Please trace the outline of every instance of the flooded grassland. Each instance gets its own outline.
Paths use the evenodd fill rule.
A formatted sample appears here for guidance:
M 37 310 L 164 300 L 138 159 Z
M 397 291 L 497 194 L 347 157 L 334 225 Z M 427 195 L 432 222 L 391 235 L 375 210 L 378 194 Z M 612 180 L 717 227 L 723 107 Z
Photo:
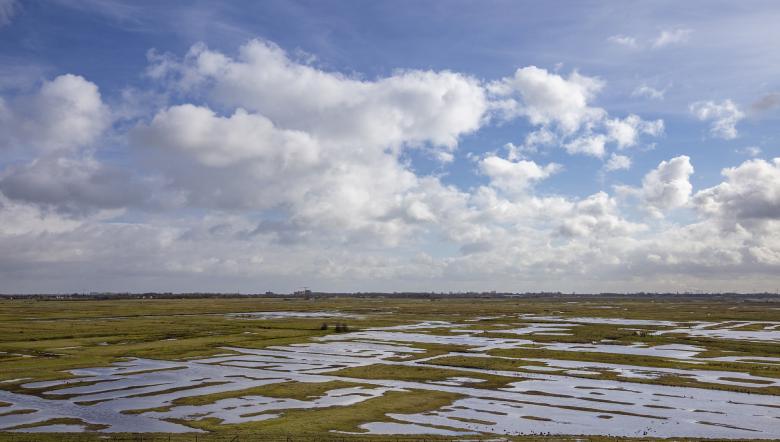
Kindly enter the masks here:
M 418 436 L 429 438 L 511 440 L 545 435 L 646 438 L 780 439 L 780 301 L 646 301 L 634 299 L 504 300 L 419 300 L 338 298 L 319 300 L 235 299 L 74 301 L 0 301 L 0 439 L 57 440 L 55 433 L 80 432 L 91 435 L 147 432 L 179 435 L 254 434 L 301 437 L 331 435 L 346 439 Z

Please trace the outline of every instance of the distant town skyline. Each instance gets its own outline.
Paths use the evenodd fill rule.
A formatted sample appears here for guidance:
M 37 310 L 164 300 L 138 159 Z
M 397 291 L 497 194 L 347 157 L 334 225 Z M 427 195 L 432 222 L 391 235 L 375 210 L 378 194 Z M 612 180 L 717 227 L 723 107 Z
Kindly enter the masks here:
M 777 292 L 780 279 L 780 4 L 772 1 L 607 2 L 439 1 L 196 1 L 0 0 L 0 293 L 148 292 L 282 292 L 401 292 Z

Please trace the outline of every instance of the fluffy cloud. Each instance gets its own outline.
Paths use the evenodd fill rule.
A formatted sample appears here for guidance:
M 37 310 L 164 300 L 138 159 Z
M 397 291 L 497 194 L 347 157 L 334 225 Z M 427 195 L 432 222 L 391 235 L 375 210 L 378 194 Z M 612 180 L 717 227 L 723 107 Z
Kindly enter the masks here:
M 34 95 L 21 96 L 9 101 L 0 100 L 0 146 L 8 148 L 31 149 L 43 151 L 74 150 L 94 143 L 111 122 L 110 110 L 103 103 L 96 85 L 79 76 L 66 74 L 44 83 Z
M 9 99 L 0 98 L 0 147 L 4 147 L 16 160 L 0 172 L 0 191 L 6 198 L 72 214 L 99 213 L 106 209 L 122 209 L 129 205 L 141 205 L 158 196 L 150 196 L 150 185 L 137 180 L 135 174 L 126 168 L 107 165 L 96 159 L 96 153 L 113 120 L 111 110 L 103 101 L 96 85 L 80 76 L 66 74 L 44 82 L 37 91 L 27 94 L 19 94 Z
M 604 87 L 604 83 L 597 78 L 584 76 L 574 72 L 565 78 L 534 66 L 517 69 L 513 76 L 491 84 L 490 91 L 494 94 L 507 97 L 518 97 L 522 102 L 516 102 L 512 109 L 514 115 L 526 116 L 533 125 L 554 126 L 566 134 L 572 134 L 582 127 L 600 120 L 606 115 L 603 109 L 589 106 L 588 102 Z
M 632 114 L 624 119 L 610 119 L 605 122 L 606 128 L 610 137 L 617 144 L 618 148 L 623 148 L 633 146 L 637 144 L 639 134 L 642 133 L 657 137 L 663 133 L 664 129 L 664 125 L 662 120 L 650 121 L 645 121 L 636 115 Z
M 736 223 L 750 225 L 758 223 L 763 224 L 769 222 L 780 222 L 780 158 L 775 158 L 771 162 L 759 159 L 749 160 L 736 167 L 723 169 L 722 173 L 726 180 L 719 185 L 697 192 L 694 198 L 696 208 L 702 213 L 732 225 Z
M 736 127 L 737 123 L 745 117 L 745 114 L 739 109 L 735 103 L 728 99 L 718 103 L 711 101 L 699 101 L 691 104 L 689 108 L 696 118 L 702 121 L 711 121 L 710 132 L 715 137 L 726 139 L 734 139 L 739 135 Z
M 566 151 L 570 154 L 583 154 L 601 158 L 605 155 L 606 151 L 605 146 L 607 141 L 607 137 L 601 134 L 596 135 L 589 135 L 574 139 L 563 146 Z
M 694 170 L 689 157 L 683 155 L 661 162 L 656 168 L 645 175 L 640 188 L 618 187 L 620 193 L 637 196 L 643 204 L 643 208 L 656 217 L 662 217 L 666 211 L 687 205 L 692 191 L 692 186 L 689 179 Z
M 481 171 L 490 178 L 490 183 L 497 188 L 509 193 L 516 193 L 524 191 L 528 186 L 534 182 L 545 179 L 561 169 L 560 165 L 553 163 L 541 166 L 534 162 L 525 160 L 515 161 L 511 161 L 495 156 L 489 156 L 480 161 L 479 166 Z
M 250 161 L 256 164 L 261 163 L 266 165 L 264 172 L 269 174 L 280 168 L 293 172 L 303 167 L 309 167 L 318 161 L 320 150 L 318 143 L 309 134 L 300 131 L 279 129 L 267 118 L 261 115 L 251 114 L 242 109 L 237 109 L 230 117 L 219 117 L 209 108 L 187 104 L 171 107 L 158 113 L 148 126 L 140 128 L 137 132 L 140 142 L 164 148 L 176 149 L 187 155 L 191 155 L 204 165 L 212 167 L 225 167 Z
M 526 117 L 531 124 L 541 128 L 527 135 L 524 145 L 526 149 L 534 148 L 538 145 L 552 145 L 558 142 L 569 154 L 581 154 L 602 158 L 607 152 L 607 143 L 615 143 L 619 149 L 637 144 L 639 135 L 660 136 L 663 132 L 663 120 L 645 121 L 633 113 L 623 119 L 609 117 L 607 111 L 589 104 L 606 84 L 598 78 L 581 75 L 575 71 L 566 78 L 533 66 L 516 70 L 514 75 L 488 85 L 488 89 L 501 105 L 496 108 L 503 118 Z
M 237 59 L 208 49 L 203 45 L 195 45 L 181 62 L 166 58 L 152 67 L 155 78 L 168 77 L 181 88 L 189 89 L 206 84 L 211 98 L 226 106 L 240 107 L 268 118 L 280 127 L 315 134 L 324 142 L 337 143 L 351 147 L 397 147 L 403 144 L 416 145 L 426 143 L 450 149 L 455 147 L 460 136 L 477 130 L 483 122 L 488 103 L 479 81 L 471 77 L 447 71 L 401 71 L 392 76 L 372 81 L 364 81 L 325 71 L 292 60 L 282 49 L 266 41 L 253 40 L 241 47 Z
M 185 193 L 189 204 L 210 208 L 281 209 L 298 224 L 331 230 L 344 240 L 367 236 L 391 243 L 397 243 L 420 224 L 434 222 L 436 217 L 425 198 L 419 198 L 420 186 L 429 186 L 409 169 L 401 158 L 408 149 L 426 149 L 442 162 L 449 162 L 460 137 L 478 129 L 487 121 L 488 101 L 482 84 L 472 77 L 446 71 L 400 71 L 391 76 L 369 81 L 325 71 L 293 59 L 272 43 L 255 40 L 242 46 L 236 59 L 196 44 L 181 61 L 171 56 L 152 55 L 151 77 L 165 81 L 181 94 L 202 94 L 213 106 L 182 104 L 162 110 L 149 123 L 134 130 L 134 141 L 149 163 L 162 164 L 163 175 Z M 235 109 L 221 116 L 211 108 Z M 440 186 L 432 186 L 441 192 L 448 192 Z
M 570 289 L 604 288 L 604 284 L 633 284 L 627 278 L 638 277 L 648 289 L 684 280 L 743 272 L 773 273 L 780 264 L 779 161 L 753 160 L 723 171 L 724 183 L 694 193 L 689 179 L 694 169 L 685 155 L 662 162 L 633 187 L 576 196 L 537 191 L 536 184 L 564 171 L 559 163 L 528 159 L 549 145 L 604 160 L 603 171 L 631 168 L 631 159 L 621 151 L 640 144 L 643 136 L 662 136 L 663 121 L 647 121 L 632 113 L 616 116 L 593 104 L 604 82 L 575 72 L 565 77 L 536 67 L 521 68 L 511 76 L 490 83 L 449 71 L 398 71 L 386 77 L 368 79 L 331 72 L 297 60 L 269 42 L 251 41 L 233 56 L 197 44 L 182 58 L 150 53 L 149 82 L 165 89 L 151 107 L 125 103 L 109 110 L 95 85 L 80 77 L 66 74 L 42 85 L 40 90 L 3 99 L 0 106 L 0 145 L 15 156 L 0 169 L 0 279 L 20 282 L 11 289 L 35 290 L 36 272 L 42 269 L 57 290 L 99 289 L 222 290 L 227 287 L 287 289 L 305 283 L 333 290 L 388 289 L 484 289 L 487 281 L 508 289 L 561 289 L 561 281 L 571 281 Z M 502 124 L 509 118 L 525 118 L 532 127 L 521 145 L 507 144 L 505 157 L 493 153 L 469 155 L 487 184 L 458 187 L 449 183 L 445 166 L 428 174 L 418 171 L 417 153 L 451 161 L 462 138 L 491 123 Z M 676 224 L 678 217 L 661 218 L 674 208 L 688 224 Z M 112 115 L 119 114 L 127 119 L 112 127 Z M 94 282 L 88 287 L 79 286 L 85 277 Z M 101 150 L 108 141 L 114 150 Z
M 616 201 L 604 192 L 599 192 L 581 201 L 576 202 L 560 226 L 560 231 L 563 235 L 570 236 L 614 235 L 621 236 L 645 230 L 647 226 L 627 221 L 621 217 Z
M 682 206 L 688 202 L 692 189 L 689 177 L 694 171 L 688 156 L 679 156 L 667 161 L 662 161 L 657 168 L 646 175 L 642 182 L 642 195 L 645 202 L 655 209 L 666 210 Z

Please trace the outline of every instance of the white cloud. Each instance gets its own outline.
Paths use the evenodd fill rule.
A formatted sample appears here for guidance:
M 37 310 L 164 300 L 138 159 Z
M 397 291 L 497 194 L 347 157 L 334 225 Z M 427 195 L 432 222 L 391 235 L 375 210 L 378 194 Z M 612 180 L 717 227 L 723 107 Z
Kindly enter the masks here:
M 738 149 L 737 148 L 734 152 L 752 157 L 754 157 L 759 156 L 762 152 L 761 148 L 757 146 L 748 146 Z
M 560 170 L 561 166 L 555 163 L 551 163 L 544 166 L 541 166 L 532 161 L 525 160 L 515 161 L 511 161 L 495 156 L 489 156 L 480 161 L 479 166 L 481 171 L 490 178 L 491 185 L 508 193 L 517 193 L 526 190 L 531 183 L 545 179 Z
M 642 84 L 633 90 L 631 94 L 632 97 L 644 97 L 649 99 L 658 100 L 663 100 L 666 92 L 666 90 L 660 90 L 652 87 L 645 84 Z
M 637 144 L 639 134 L 642 133 L 657 137 L 663 134 L 664 128 L 663 120 L 645 121 L 636 115 L 632 114 L 624 119 L 609 119 L 605 123 L 610 138 L 617 144 L 618 148 L 630 147 Z
M 606 152 L 605 147 L 607 140 L 606 136 L 600 134 L 598 135 L 590 135 L 577 138 L 567 143 L 562 147 L 570 154 L 584 154 L 600 158 L 604 156 Z
M 656 168 L 645 175 L 640 188 L 634 188 L 622 186 L 617 187 L 618 192 L 627 195 L 638 196 L 642 204 L 642 208 L 655 217 L 661 217 L 669 210 L 684 206 L 688 203 L 693 188 L 688 178 L 695 172 L 688 156 L 682 155 L 660 163 Z
M 702 213 L 710 217 L 724 221 L 731 225 L 735 223 L 748 224 L 769 222 L 780 223 L 780 158 L 775 158 L 771 162 L 759 159 L 749 160 L 736 167 L 723 169 L 722 173 L 726 180 L 719 185 L 697 192 L 694 198 L 695 207 Z
M 197 90 L 215 104 L 210 107 L 185 104 L 162 110 L 148 125 L 137 128 L 134 140 L 150 163 L 157 164 L 171 183 L 186 193 L 188 204 L 210 208 L 280 209 L 314 229 L 333 229 L 331 233 L 345 240 L 360 237 L 380 238 L 387 243 L 397 243 L 420 223 L 431 222 L 436 218 L 423 200 L 413 198 L 425 181 L 413 173 L 400 157 L 406 149 L 423 148 L 440 162 L 449 162 L 460 137 L 478 129 L 486 121 L 488 105 L 482 84 L 472 77 L 446 71 L 400 71 L 391 76 L 369 82 L 318 69 L 290 59 L 285 52 L 271 43 L 254 40 L 241 47 L 237 59 L 196 44 L 182 61 L 170 56 L 153 55 L 150 76 L 167 82 L 179 91 Z M 212 108 L 236 109 L 224 117 L 219 115 Z M 433 191 L 448 192 L 440 186 L 427 186 Z
M 112 111 L 103 101 L 96 85 L 80 76 L 65 74 L 43 83 L 38 90 L 28 94 L 20 94 L 7 101 L 0 97 L 0 148 L 4 148 L 18 160 L 0 171 L 0 191 L 7 197 L 19 202 L 24 202 L 59 211 L 83 215 L 109 209 L 122 209 L 129 204 L 142 205 L 154 198 L 146 195 L 151 191 L 149 184 L 137 180 L 131 169 L 106 165 L 95 159 L 95 154 L 112 122 Z
M 692 189 L 689 178 L 694 171 L 689 157 L 683 155 L 661 162 L 656 169 L 647 174 L 642 180 L 642 192 L 644 200 L 651 208 L 663 211 L 682 206 L 688 202 Z
M 631 158 L 623 155 L 612 153 L 609 159 L 605 165 L 605 169 L 608 171 L 623 170 L 629 170 L 632 164 Z
M 619 34 L 608 37 L 607 41 L 611 43 L 634 49 L 642 48 L 643 49 L 647 48 L 658 49 L 672 45 L 676 45 L 688 42 L 693 31 L 685 28 L 676 28 L 663 30 L 657 36 L 646 43 L 641 43 L 633 36 Z
M 664 30 L 652 41 L 652 48 L 660 48 L 671 45 L 688 42 L 693 30 L 681 28 L 676 28 L 678 29 Z
M 638 45 L 636 40 L 634 37 L 622 35 L 613 35 L 607 39 L 609 42 L 628 47 L 632 48 L 636 48 Z
M 716 137 L 726 139 L 735 139 L 738 135 L 736 124 L 746 116 L 729 98 L 719 103 L 712 101 L 700 101 L 692 103 L 689 108 L 696 118 L 702 121 L 712 121 L 710 128 L 710 133 Z
M 601 234 L 612 235 L 626 235 L 642 231 L 646 229 L 644 225 L 630 222 L 621 218 L 616 201 L 604 192 L 599 192 L 581 201 L 576 202 L 572 208 L 571 213 L 566 216 L 559 229 L 560 233 L 566 236 L 576 236 L 583 237 Z
M 571 134 L 577 131 L 583 126 L 596 122 L 603 118 L 605 113 L 603 109 L 589 106 L 588 102 L 604 87 L 604 82 L 597 78 L 584 76 L 575 71 L 565 78 L 534 66 L 517 69 L 514 76 L 489 84 L 489 89 L 493 94 L 504 97 L 516 97 L 521 99 L 514 109 L 515 116 L 520 115 L 525 116 L 534 125 L 554 126 L 565 134 Z
M 631 48 L 635 48 L 639 46 L 637 43 L 636 38 L 626 35 L 616 34 L 618 35 L 612 35 L 606 40 L 611 43 L 614 43 L 618 45 L 625 46 Z
M 589 104 L 605 84 L 602 80 L 574 72 L 566 78 L 533 66 L 516 70 L 514 76 L 490 83 L 488 89 L 494 97 L 500 100 L 501 105 L 495 110 L 506 119 L 521 116 L 527 118 L 532 125 L 540 127 L 526 135 L 523 149 L 535 149 L 539 146 L 558 144 L 570 154 L 581 154 L 602 158 L 606 153 L 606 144 L 615 142 L 620 149 L 635 145 L 640 134 L 659 136 L 663 133 L 663 120 L 645 121 L 633 113 L 623 119 L 615 118 L 610 119 L 607 110 Z
M 558 163 L 528 159 L 531 154 L 546 155 L 542 147 L 553 146 L 603 159 L 603 171 L 631 168 L 631 159 L 617 150 L 639 145 L 643 136 L 662 136 L 664 121 L 646 121 L 631 113 L 613 117 L 593 103 L 604 82 L 575 73 L 563 76 L 533 67 L 520 69 L 512 76 L 489 84 L 457 72 L 403 71 L 371 80 L 326 71 L 295 60 L 270 42 L 249 42 L 235 57 L 197 45 L 183 58 L 151 54 L 150 86 L 167 86 L 164 99 L 120 113 L 129 119 L 111 128 L 112 110 L 105 105 L 95 85 L 80 77 L 63 75 L 38 90 L 0 101 L 1 147 L 24 158 L 0 168 L 0 279 L 16 284 L 10 289 L 36 287 L 36 281 L 54 281 L 58 290 L 99 289 L 217 290 L 232 287 L 287 289 L 300 284 L 300 275 L 322 289 L 484 289 L 486 282 L 508 288 L 560 289 L 562 279 L 579 288 L 641 283 L 645 289 L 720 275 L 775 274 L 780 263 L 779 161 L 752 160 L 724 171 L 724 183 L 694 193 L 689 177 L 694 172 L 688 156 L 673 157 L 645 175 L 640 186 L 581 198 L 537 191 L 535 185 L 564 170 Z M 467 189 L 446 184 L 442 178 L 417 172 L 408 152 L 414 148 L 443 162 L 452 161 L 459 141 L 497 116 L 526 118 L 532 125 L 522 145 L 506 144 L 506 158 L 494 153 L 470 156 L 488 183 Z M 118 161 L 99 148 L 108 141 L 131 159 Z M 694 223 L 686 216 L 658 219 L 676 208 L 679 215 L 700 215 Z M 620 193 L 637 197 L 621 202 Z M 633 210 L 633 200 L 646 210 Z M 134 125 L 128 136 L 123 126 Z
M 166 57 L 152 65 L 152 71 L 157 78 L 172 77 L 177 86 L 187 89 L 209 85 L 209 97 L 224 105 L 243 108 L 266 117 L 282 128 L 309 132 L 325 142 L 339 143 L 354 148 L 358 146 L 384 149 L 389 146 L 411 145 L 427 143 L 447 149 L 454 149 L 460 136 L 477 130 L 483 123 L 488 103 L 479 81 L 472 77 L 447 71 L 401 71 L 392 76 L 372 81 L 363 81 L 295 62 L 279 47 L 264 41 L 252 40 L 240 48 L 238 57 L 234 59 L 222 53 L 210 50 L 201 44 L 193 46 L 182 62 Z
M 103 103 L 97 86 L 79 76 L 65 74 L 44 83 L 36 94 L 18 97 L 11 101 L 4 101 L 0 97 L 0 147 L 38 150 L 43 151 L 74 150 L 94 143 L 111 122 L 110 110 Z
M 37 206 L 13 201 L 0 192 L 0 237 L 27 235 L 37 235 L 47 233 L 52 234 L 66 232 L 82 225 L 81 221 L 64 216 L 54 211 L 43 209 Z
M 158 113 L 148 126 L 139 129 L 140 141 L 152 145 L 175 149 L 194 157 L 205 166 L 222 167 L 248 162 L 267 164 L 268 174 L 279 168 L 293 172 L 304 167 L 310 167 L 319 160 L 320 146 L 309 134 L 301 131 L 279 129 L 267 118 L 261 115 L 251 114 L 239 108 L 229 117 L 220 117 L 207 108 L 187 104 L 171 107 Z

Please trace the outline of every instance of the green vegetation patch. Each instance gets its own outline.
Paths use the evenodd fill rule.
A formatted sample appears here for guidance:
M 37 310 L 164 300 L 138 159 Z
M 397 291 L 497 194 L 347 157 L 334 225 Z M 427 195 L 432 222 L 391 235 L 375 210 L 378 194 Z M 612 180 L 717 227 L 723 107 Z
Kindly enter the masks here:
M 77 418 L 54 418 L 43 421 L 23 424 L 9 428 L 7 430 L 17 430 L 56 425 L 77 425 L 82 427 L 88 431 L 99 431 L 108 428 L 109 425 L 89 423 Z
M 213 403 L 223 399 L 251 396 L 261 396 L 279 398 L 285 398 L 303 400 L 309 400 L 323 396 L 329 391 L 337 389 L 365 386 L 367 385 L 349 382 L 336 381 L 322 382 L 302 382 L 290 381 L 263 385 L 240 390 L 220 392 L 201 396 L 185 397 L 175 399 L 171 404 L 175 406 L 186 405 L 205 405 Z
M 386 416 L 388 413 L 413 414 L 435 410 L 450 404 L 462 397 L 456 394 L 438 391 L 422 390 L 411 390 L 407 391 L 388 391 L 382 396 L 351 405 L 299 410 L 295 409 L 283 411 L 281 417 L 239 424 L 222 424 L 218 419 L 208 418 L 197 421 L 171 420 L 174 422 L 209 431 L 222 432 L 260 433 L 266 435 L 282 434 L 287 435 L 325 435 L 334 431 L 341 432 L 364 432 L 359 427 L 363 423 L 391 420 Z
M 493 357 L 448 356 L 444 356 L 423 362 L 424 364 L 478 369 L 504 371 L 513 371 L 520 372 L 523 366 L 531 365 L 536 366 L 543 366 L 543 363 L 518 359 L 509 359 Z M 512 377 L 514 383 L 523 379 L 518 378 Z M 472 376 L 478 373 L 467 372 Z
M 700 370 L 731 371 L 748 373 L 754 376 L 780 378 L 780 365 L 767 363 L 758 361 L 754 363 L 738 362 L 708 361 L 701 364 L 691 364 L 684 359 L 680 359 L 617 353 L 550 350 L 541 348 L 515 348 L 511 349 L 494 349 L 487 352 L 492 356 L 515 358 L 546 359 L 605 363 L 656 368 L 669 368 L 687 370 Z
M 481 382 L 475 382 L 463 384 L 468 387 L 490 389 L 501 388 L 512 382 L 518 382 L 522 380 L 518 378 L 480 373 L 436 367 L 395 365 L 383 364 L 375 364 L 367 366 L 345 368 L 325 373 L 328 375 L 351 378 L 408 381 L 416 382 L 443 381 L 455 377 L 466 377 L 484 380 Z

